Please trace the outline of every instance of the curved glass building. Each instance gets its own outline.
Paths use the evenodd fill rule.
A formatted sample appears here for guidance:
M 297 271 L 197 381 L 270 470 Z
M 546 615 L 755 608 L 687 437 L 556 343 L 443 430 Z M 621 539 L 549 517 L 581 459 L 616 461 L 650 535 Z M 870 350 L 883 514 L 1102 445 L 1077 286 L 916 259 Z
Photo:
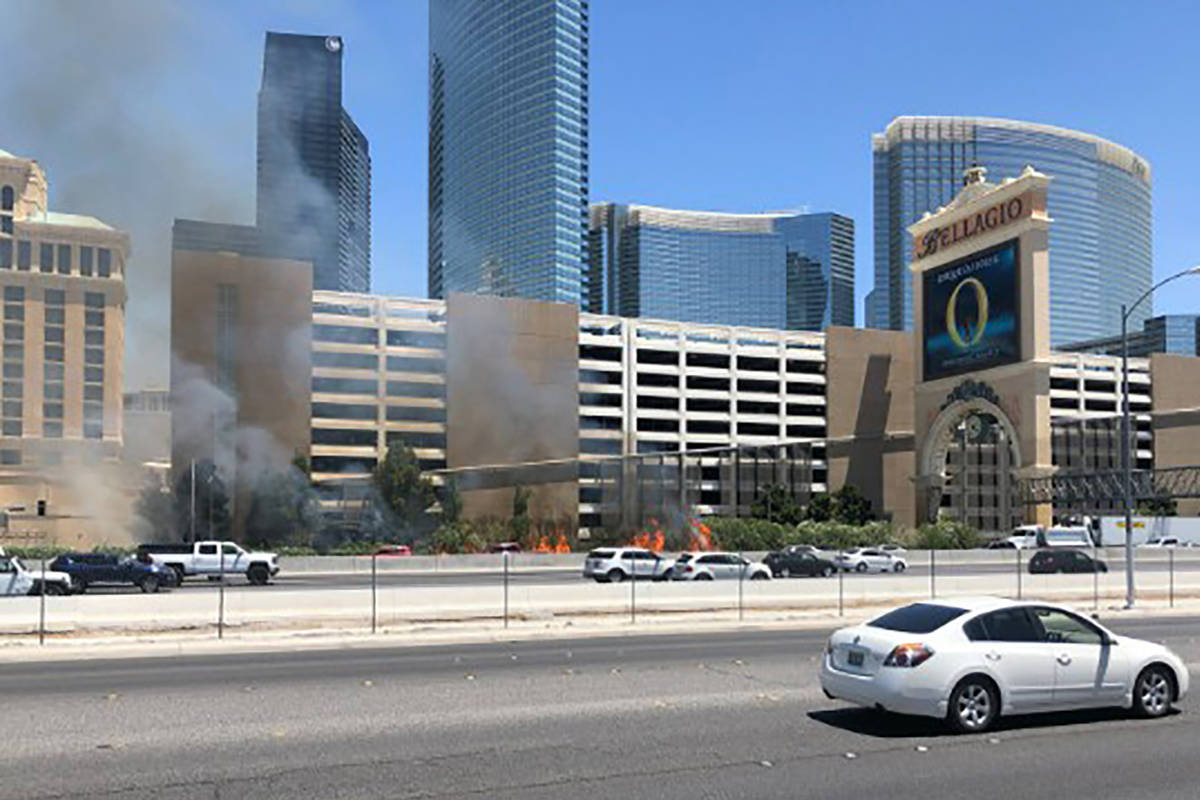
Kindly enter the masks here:
M 987 179 L 993 183 L 1017 176 L 1027 164 L 1052 177 L 1047 200 L 1053 223 L 1050 230 L 1051 346 L 1104 337 L 1120 331 L 1120 306 L 1149 289 L 1152 279 L 1151 171 L 1147 162 L 1129 149 L 1090 134 L 1034 123 L 976 117 L 897 117 L 883 133 L 872 136 L 874 160 L 875 285 L 866 302 L 868 326 L 909 330 L 913 324 L 910 274 L 911 243 L 906 229 L 924 214 L 948 203 L 960 189 L 964 170 L 975 163 L 987 168 Z M 1139 329 L 1152 312 L 1148 302 L 1131 317 L 1130 330 Z
M 586 241 L 588 204 L 588 0 L 430 0 L 429 217 L 429 294 L 440 299 L 457 290 L 580 304 Z
M 585 307 L 594 313 L 716 324 L 811 330 L 821 330 L 831 325 L 854 326 L 854 225 L 852 219 L 835 213 L 768 213 L 746 214 L 668 209 L 644 205 L 604 204 L 592 206 Z

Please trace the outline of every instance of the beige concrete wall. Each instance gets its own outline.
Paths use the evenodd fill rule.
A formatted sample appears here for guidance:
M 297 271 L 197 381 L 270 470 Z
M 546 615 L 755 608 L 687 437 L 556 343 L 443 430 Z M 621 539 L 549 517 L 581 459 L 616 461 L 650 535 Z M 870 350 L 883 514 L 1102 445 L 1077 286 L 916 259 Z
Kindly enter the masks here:
M 579 425 L 578 420 L 578 309 L 571 305 L 455 293 L 447 302 L 447 346 L 446 361 L 447 415 L 447 468 L 521 463 L 578 458 Z M 576 480 L 529 484 L 533 491 L 531 510 L 536 517 L 577 517 L 578 485 Z M 465 514 L 472 516 L 511 516 L 513 489 L 506 487 L 463 492 Z
M 915 522 L 915 493 L 911 478 L 914 470 L 913 429 L 914 368 L 910 333 L 833 327 L 826 330 L 827 428 L 828 487 L 832 492 L 847 484 L 855 485 L 871 500 L 876 513 L 890 516 L 898 524 L 910 526 Z
M 1200 358 L 1156 353 L 1150 358 L 1155 467 L 1192 466 L 1200 465 Z M 1178 513 L 1185 516 L 1200 516 L 1200 499 L 1179 500 Z
M 231 253 L 174 250 L 172 254 L 171 324 L 172 368 L 171 372 L 172 458 L 177 474 L 193 459 L 215 459 L 227 483 L 234 482 L 235 535 L 240 535 L 247 510 L 249 485 L 258 470 L 282 467 L 298 452 L 307 455 L 310 437 L 311 326 L 312 268 L 307 262 L 246 257 Z M 218 298 L 221 284 L 236 287 L 233 386 L 229 392 L 219 388 L 217 356 Z

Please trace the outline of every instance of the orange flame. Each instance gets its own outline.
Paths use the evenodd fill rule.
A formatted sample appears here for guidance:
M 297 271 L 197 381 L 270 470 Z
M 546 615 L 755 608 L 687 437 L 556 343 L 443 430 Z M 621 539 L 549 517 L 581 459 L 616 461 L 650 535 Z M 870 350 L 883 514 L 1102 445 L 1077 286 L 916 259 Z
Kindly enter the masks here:
M 569 541 L 564 533 L 559 532 L 552 543 L 550 536 L 541 536 L 533 552 L 542 553 L 557 553 L 559 554 L 571 552 Z
M 711 538 L 711 530 L 709 526 L 699 519 L 693 518 L 689 520 L 690 527 L 689 542 L 691 550 L 704 551 L 713 549 Z
M 638 534 L 631 539 L 629 546 L 634 547 L 639 547 L 655 551 L 661 551 L 665 549 L 665 534 L 660 528 L 652 532 L 648 531 L 644 531 Z

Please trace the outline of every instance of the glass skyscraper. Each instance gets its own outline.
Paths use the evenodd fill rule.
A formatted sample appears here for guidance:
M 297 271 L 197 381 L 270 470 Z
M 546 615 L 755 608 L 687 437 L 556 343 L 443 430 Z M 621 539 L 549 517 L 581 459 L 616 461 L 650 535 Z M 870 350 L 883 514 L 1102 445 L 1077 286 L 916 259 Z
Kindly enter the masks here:
M 1147 318 L 1142 331 L 1130 330 L 1128 337 L 1128 350 L 1131 357 L 1144 357 L 1157 353 L 1164 353 L 1191 356 L 1200 355 L 1200 315 L 1173 314 Z M 1057 348 L 1066 352 L 1081 352 L 1111 355 L 1122 355 L 1122 342 L 1119 334 L 1114 336 L 1065 344 Z
M 1027 164 L 1050 176 L 1048 210 L 1053 222 L 1050 229 L 1051 346 L 1103 337 L 1120 331 L 1120 305 L 1136 298 L 1152 284 L 1151 171 L 1146 161 L 1129 149 L 1089 134 L 1033 123 L 973 117 L 896 117 L 883 133 L 873 135 L 875 282 L 866 304 L 868 326 L 910 330 L 913 324 L 910 264 L 912 244 L 906 227 L 951 201 L 961 188 L 964 169 L 976 164 L 986 167 L 989 183 L 1017 177 Z M 1135 330 L 1152 314 L 1148 303 L 1131 317 L 1130 328 Z
M 429 211 L 429 296 L 442 299 L 454 291 L 487 293 L 580 304 L 582 295 L 582 272 L 586 251 L 588 200 L 588 0 L 430 0 Z
M 313 261 L 313 288 L 339 291 L 368 292 L 370 287 L 370 190 L 371 168 L 368 141 L 342 105 L 342 43 L 341 37 L 267 33 L 258 105 L 257 196 L 257 222 L 263 247 L 277 255 Z
M 830 325 L 854 325 L 854 221 L 838 214 L 737 214 L 666 209 L 641 205 L 598 204 L 591 209 L 585 307 L 595 313 L 730 325 L 819 330 Z

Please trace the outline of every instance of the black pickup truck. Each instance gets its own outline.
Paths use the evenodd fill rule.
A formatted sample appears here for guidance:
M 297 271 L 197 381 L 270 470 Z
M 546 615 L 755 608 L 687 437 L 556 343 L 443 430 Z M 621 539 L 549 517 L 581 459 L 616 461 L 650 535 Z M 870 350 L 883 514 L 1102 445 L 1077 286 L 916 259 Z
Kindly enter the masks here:
M 135 558 L 98 553 L 68 553 L 57 556 L 51 563 L 50 569 L 68 574 L 71 579 L 71 588 L 74 593 L 83 593 L 91 585 L 134 585 L 146 593 L 155 593 L 162 587 L 169 587 L 177 584 L 176 574 L 169 568 Z

